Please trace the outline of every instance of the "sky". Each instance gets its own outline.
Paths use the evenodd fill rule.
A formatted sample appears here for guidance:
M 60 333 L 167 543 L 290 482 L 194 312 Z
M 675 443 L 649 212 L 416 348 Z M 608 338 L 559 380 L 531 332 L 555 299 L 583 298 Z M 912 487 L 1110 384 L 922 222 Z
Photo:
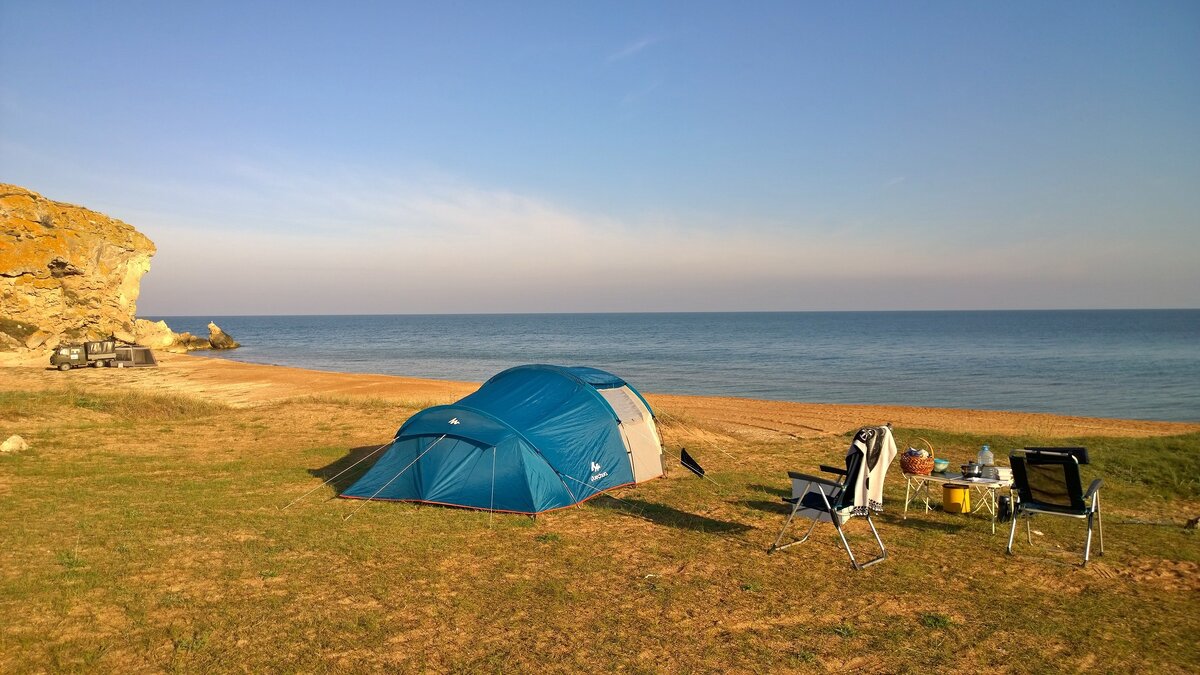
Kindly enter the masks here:
M 138 303 L 142 315 L 1116 308 L 1200 308 L 1200 2 L 593 2 L 0 2 L 0 179 L 134 224 L 159 247 Z

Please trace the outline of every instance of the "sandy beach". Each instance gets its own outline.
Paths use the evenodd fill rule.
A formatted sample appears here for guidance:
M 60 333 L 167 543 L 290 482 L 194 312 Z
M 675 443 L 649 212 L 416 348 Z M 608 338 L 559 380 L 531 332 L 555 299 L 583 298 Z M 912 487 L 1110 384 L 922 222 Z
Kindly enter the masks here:
M 304 396 L 337 396 L 377 398 L 430 405 L 453 401 L 476 390 L 478 383 L 334 372 L 242 363 L 199 355 L 158 353 L 159 368 L 108 370 L 78 369 L 63 373 L 47 368 L 43 355 L 0 355 L 0 389 L 46 389 L 70 385 L 101 390 L 128 388 L 151 393 L 173 393 L 190 395 L 238 407 L 252 407 Z M 1200 430 L 1200 423 L 1187 423 L 1078 417 L 1034 413 L 898 406 L 831 404 L 815 402 L 786 402 L 724 397 L 687 396 L 644 392 L 658 413 L 696 421 L 746 439 L 803 439 L 842 434 L 864 424 L 891 422 L 896 426 L 978 434 L 1026 434 L 1047 437 L 1096 436 L 1137 437 L 1176 435 Z

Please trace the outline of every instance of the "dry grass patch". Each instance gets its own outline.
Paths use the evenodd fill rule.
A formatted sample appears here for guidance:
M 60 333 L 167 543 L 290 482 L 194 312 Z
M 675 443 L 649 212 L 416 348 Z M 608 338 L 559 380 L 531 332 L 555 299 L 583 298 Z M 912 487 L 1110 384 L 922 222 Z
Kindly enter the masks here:
M 280 507 L 321 483 L 322 470 L 387 440 L 420 402 L 314 397 L 249 408 L 231 408 L 190 399 L 63 390 L 0 393 L 0 420 L 32 441 L 33 450 L 0 459 L 0 507 L 10 524 L 0 554 L 0 614 L 21 619 L 0 624 L 0 671 L 286 671 L 377 670 L 456 672 L 592 671 L 635 672 L 801 672 L 826 669 L 889 672 L 962 669 L 1044 673 L 1089 662 L 1095 669 L 1191 672 L 1196 664 L 1196 534 L 1177 526 L 1197 505 L 1195 486 L 1179 476 L 1197 475 L 1197 435 L 1150 440 L 1074 439 L 1094 449 L 1093 472 L 1106 477 L 1106 556 L 1085 570 L 1077 566 L 1083 536 L 1078 523 L 1039 520 L 1035 545 L 1004 556 L 1004 532 L 992 536 L 985 521 L 934 512 L 900 520 L 904 483 L 892 474 L 879 527 L 893 557 L 863 572 L 851 572 L 831 527 L 818 530 L 811 542 L 771 556 L 765 553 L 783 519 L 784 471 L 840 462 L 849 437 L 744 440 L 700 419 L 663 418 L 670 463 L 666 478 L 535 519 L 393 503 L 369 503 L 348 522 L 341 518 L 363 503 L 338 500 L 329 486 L 286 511 Z M 968 458 L 985 438 L 900 429 L 897 436 L 925 435 L 955 460 Z M 718 485 L 697 479 L 673 462 L 680 444 L 701 459 Z M 851 545 L 865 548 L 870 536 L 861 522 L 851 521 Z M 1038 439 L 990 439 L 997 449 Z

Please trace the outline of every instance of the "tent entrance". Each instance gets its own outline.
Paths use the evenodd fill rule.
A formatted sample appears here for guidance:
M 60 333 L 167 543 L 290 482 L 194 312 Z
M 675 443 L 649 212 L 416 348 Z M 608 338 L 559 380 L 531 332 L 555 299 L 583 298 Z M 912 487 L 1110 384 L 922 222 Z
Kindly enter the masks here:
M 663 475 L 661 441 L 652 415 L 640 398 L 627 385 L 616 388 L 602 389 L 598 390 L 603 397 L 619 418 L 624 441 L 630 454 L 633 470 L 635 484 Z

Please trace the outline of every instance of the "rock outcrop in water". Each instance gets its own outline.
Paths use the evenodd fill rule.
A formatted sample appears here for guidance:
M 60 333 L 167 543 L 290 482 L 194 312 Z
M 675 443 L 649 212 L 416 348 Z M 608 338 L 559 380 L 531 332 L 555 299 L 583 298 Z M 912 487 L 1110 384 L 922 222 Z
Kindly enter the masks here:
M 141 278 L 150 269 L 150 260 L 157 250 L 153 242 L 130 225 L 89 209 L 48 199 L 39 194 L 14 185 L 0 184 L 0 350 L 52 349 L 60 343 L 112 337 L 170 351 L 235 347 L 239 344 L 212 323 L 210 339 L 172 332 L 165 322 L 152 322 L 135 318 Z
M 220 350 L 237 348 L 241 345 L 212 321 L 207 325 L 210 332 L 208 340 L 212 349 Z

